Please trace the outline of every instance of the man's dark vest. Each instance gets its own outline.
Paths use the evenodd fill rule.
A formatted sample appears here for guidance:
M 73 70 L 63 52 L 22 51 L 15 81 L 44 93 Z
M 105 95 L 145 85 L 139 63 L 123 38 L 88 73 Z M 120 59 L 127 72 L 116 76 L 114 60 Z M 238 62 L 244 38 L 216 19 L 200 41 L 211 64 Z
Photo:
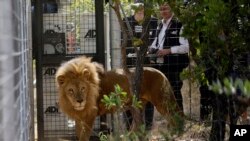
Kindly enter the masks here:
M 149 25 L 147 28 L 149 29 L 149 44 L 151 44 L 153 42 L 154 38 L 156 35 L 156 30 L 158 22 L 156 18 L 152 17 L 151 17 Z M 128 20 L 133 32 L 134 37 L 139 38 L 141 38 L 142 34 L 142 31 L 136 32 L 136 27 L 142 27 L 142 25 L 138 23 L 135 19 L 134 14 L 133 16 L 127 17 L 127 21 Z M 132 47 L 132 41 L 130 39 L 132 38 L 129 38 L 128 43 L 127 47 L 128 45 L 128 47 Z M 125 20 L 124 21 L 125 23 Z
M 128 20 L 133 32 L 133 36 L 137 38 L 141 38 L 142 34 L 142 30 L 141 31 L 137 29 L 140 29 L 141 26 L 141 30 L 142 29 L 142 25 L 139 24 L 135 19 L 134 14 L 133 16 L 127 17 L 127 21 Z M 149 29 L 149 45 L 153 42 L 154 38 L 156 35 L 156 30 L 158 23 L 157 19 L 153 17 L 151 17 L 149 25 L 147 28 Z M 135 51 L 133 47 L 131 38 L 130 36 L 127 43 L 127 47 L 130 47 L 126 49 L 126 54 L 133 53 L 135 53 Z M 130 58 L 127 58 L 127 63 L 128 67 L 133 67 L 131 66 L 135 67 L 132 65 L 135 65 L 136 58 L 134 57 Z M 148 61 L 149 60 L 145 59 L 146 61 L 143 63 L 148 63 Z M 124 21 L 125 23 L 125 20 Z
M 180 34 L 180 32 L 182 25 L 177 19 L 173 17 L 168 26 L 168 27 L 165 32 L 165 39 L 163 44 L 163 48 L 166 49 L 168 49 L 174 46 L 179 46 L 180 44 L 179 40 Z M 182 71 L 183 68 L 187 67 L 189 61 L 188 56 L 188 54 L 171 54 L 169 55 L 165 55 L 164 58 L 164 64 L 168 65 L 166 66 L 171 66 L 172 70 L 175 71 Z M 161 23 L 159 30 L 157 33 L 158 34 L 162 27 L 162 23 Z M 157 45 L 158 43 L 160 41 L 157 41 Z

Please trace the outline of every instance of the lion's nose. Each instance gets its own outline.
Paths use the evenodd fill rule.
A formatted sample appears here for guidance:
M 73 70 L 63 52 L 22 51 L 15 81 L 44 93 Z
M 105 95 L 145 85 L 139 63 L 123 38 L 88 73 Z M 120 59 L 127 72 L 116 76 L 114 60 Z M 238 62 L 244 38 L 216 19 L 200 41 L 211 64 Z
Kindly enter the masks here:
M 83 99 L 80 99 L 76 101 L 79 103 L 83 102 Z

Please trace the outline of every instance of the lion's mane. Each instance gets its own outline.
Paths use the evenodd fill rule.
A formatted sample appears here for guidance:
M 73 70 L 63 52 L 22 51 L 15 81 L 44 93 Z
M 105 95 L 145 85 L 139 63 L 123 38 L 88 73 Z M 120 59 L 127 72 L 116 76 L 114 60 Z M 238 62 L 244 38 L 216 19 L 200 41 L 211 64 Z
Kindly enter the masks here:
M 80 57 L 71 60 L 62 64 L 58 69 L 56 75 L 56 81 L 58 85 L 59 95 L 59 105 L 61 110 L 71 118 L 76 119 L 82 118 L 85 115 L 90 115 L 95 113 L 96 115 L 97 109 L 97 105 L 96 101 L 99 95 L 99 86 L 100 80 L 98 76 L 97 69 L 97 67 L 91 63 L 91 58 L 84 57 Z M 84 111 L 78 111 L 73 108 L 66 96 L 66 92 L 65 87 L 73 80 L 79 80 L 83 82 L 87 82 L 88 89 L 87 98 L 86 96 L 87 101 Z M 102 71 L 104 70 L 100 70 L 98 71 Z

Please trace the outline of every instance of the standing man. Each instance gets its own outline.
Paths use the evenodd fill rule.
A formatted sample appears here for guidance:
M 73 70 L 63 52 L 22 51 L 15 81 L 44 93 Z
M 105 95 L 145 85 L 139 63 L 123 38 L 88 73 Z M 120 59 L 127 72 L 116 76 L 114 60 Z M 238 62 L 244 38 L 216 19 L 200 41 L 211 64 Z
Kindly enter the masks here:
M 131 28 L 133 33 L 133 37 L 129 37 L 128 40 L 126 51 L 127 57 L 127 64 L 125 64 L 129 67 L 134 67 L 136 59 L 135 53 L 136 54 L 135 50 L 133 46 L 132 39 L 135 38 L 140 39 L 142 35 L 143 26 L 142 25 L 144 18 L 144 5 L 143 0 L 135 0 L 134 5 L 137 7 L 135 11 L 134 10 L 134 14 L 128 17 L 127 18 L 128 23 Z M 147 26 L 149 33 L 149 45 L 151 45 L 156 35 L 156 31 L 158 23 L 158 19 L 154 17 L 151 17 L 150 20 L 148 28 Z M 126 22 L 125 18 L 124 21 L 125 22 Z M 127 25 L 127 23 L 124 24 Z
M 142 24 L 145 17 L 144 16 L 144 4 L 143 0 L 135 0 L 135 2 L 134 4 L 139 8 L 137 8 L 132 16 L 127 17 L 127 21 L 128 21 L 133 33 L 133 37 L 129 37 L 128 44 L 126 50 L 127 58 L 126 62 L 128 63 L 126 65 L 129 67 L 135 67 L 136 63 L 136 56 L 133 56 L 136 54 L 135 49 L 132 44 L 132 38 L 134 38 L 134 37 L 140 39 L 142 35 L 143 28 Z M 150 130 L 152 126 L 153 120 L 154 110 L 154 106 L 150 103 L 149 102 L 146 104 L 144 117 L 146 129 Z M 149 26 L 147 27 L 149 32 L 149 45 L 151 45 L 156 35 L 156 31 L 158 23 L 158 19 L 153 17 L 150 18 Z M 132 122 L 132 116 L 130 112 L 131 111 L 127 111 L 125 115 L 126 115 L 125 118 L 127 124 L 127 128 L 130 128 L 130 126 Z M 147 59 L 146 61 L 145 59 L 145 63 L 148 63 Z M 123 21 L 126 22 L 126 20 Z
M 150 62 L 152 63 L 156 63 L 155 67 L 164 73 L 170 82 L 171 85 L 174 91 L 175 97 L 177 101 L 178 105 L 181 109 L 183 111 L 182 97 L 181 92 L 182 82 L 180 79 L 180 74 L 184 68 L 188 66 L 189 60 L 188 55 L 189 49 L 189 45 L 188 40 L 181 36 L 183 28 L 182 23 L 180 23 L 171 10 L 171 8 L 168 3 L 163 3 L 160 7 L 160 14 L 162 18 L 162 20 L 157 29 L 157 33 L 155 39 L 152 44 L 149 50 L 149 53 L 155 53 L 157 57 L 151 60 Z

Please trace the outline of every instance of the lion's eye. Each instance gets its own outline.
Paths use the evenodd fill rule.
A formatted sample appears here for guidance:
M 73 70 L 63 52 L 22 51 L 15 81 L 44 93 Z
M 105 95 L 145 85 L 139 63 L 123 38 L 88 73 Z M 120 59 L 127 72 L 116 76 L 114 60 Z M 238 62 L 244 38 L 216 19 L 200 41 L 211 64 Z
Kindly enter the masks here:
M 71 88 L 68 90 L 70 94 L 73 94 L 74 92 L 75 91 Z
M 85 91 L 85 87 L 81 87 L 81 91 Z

